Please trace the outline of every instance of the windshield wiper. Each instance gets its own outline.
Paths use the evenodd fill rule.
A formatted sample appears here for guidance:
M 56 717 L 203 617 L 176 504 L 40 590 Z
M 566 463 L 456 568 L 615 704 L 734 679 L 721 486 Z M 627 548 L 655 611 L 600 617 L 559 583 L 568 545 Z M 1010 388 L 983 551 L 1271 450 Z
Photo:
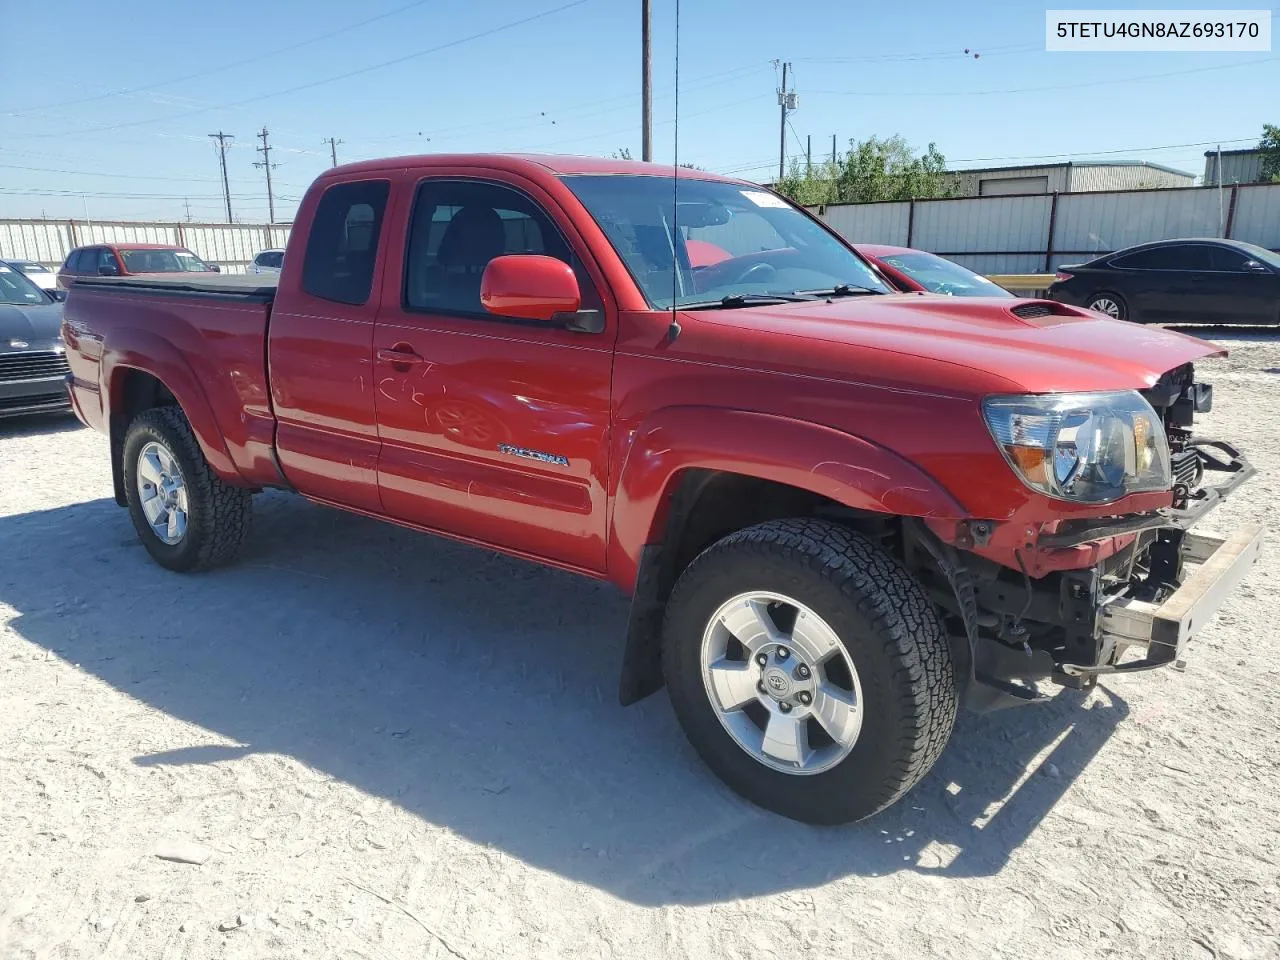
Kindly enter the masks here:
M 876 289 L 856 284 L 840 283 L 830 290 L 808 291 L 803 292 L 810 294 L 825 297 L 838 297 L 868 295 L 878 295 L 884 292 Z
M 748 306 L 773 304 L 791 302 L 804 302 L 819 299 L 814 295 L 797 292 L 795 293 L 745 293 L 725 296 L 718 300 L 685 305 L 677 305 L 679 309 L 693 310 L 706 309 L 730 309 Z

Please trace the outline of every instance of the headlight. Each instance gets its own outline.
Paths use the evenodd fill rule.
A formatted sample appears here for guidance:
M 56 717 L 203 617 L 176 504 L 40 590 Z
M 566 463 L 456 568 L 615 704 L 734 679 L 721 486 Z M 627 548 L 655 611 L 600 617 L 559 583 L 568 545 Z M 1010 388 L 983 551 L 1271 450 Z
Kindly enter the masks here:
M 1054 498 L 1090 503 L 1109 503 L 1131 493 L 1166 490 L 1171 486 L 1170 455 L 1163 425 L 1150 404 L 1136 391 L 989 397 L 983 402 L 983 414 L 991 434 L 1015 472 L 1029 486 Z

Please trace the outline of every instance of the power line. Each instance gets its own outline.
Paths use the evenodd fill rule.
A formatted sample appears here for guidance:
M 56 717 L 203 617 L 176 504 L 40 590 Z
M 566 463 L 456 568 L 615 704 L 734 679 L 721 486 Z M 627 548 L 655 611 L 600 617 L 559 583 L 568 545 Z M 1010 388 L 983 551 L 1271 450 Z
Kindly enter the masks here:
M 69 131 L 60 131 L 38 134 L 26 134 L 27 138 L 42 138 L 77 135 L 102 132 L 180 119 L 215 110 L 223 110 L 272 99 L 379 70 L 494 35 L 588 3 L 593 0 L 571 0 L 571 2 L 432 47 L 336 75 L 233 102 L 208 106 L 163 117 L 143 119 Z
M 1256 143 L 1259 137 L 1231 139 L 1217 139 L 1189 143 L 1094 151 L 1083 153 L 1069 153 L 996 157 L 972 158 L 952 161 L 958 163 L 992 162 L 1006 160 L 1032 160 L 1102 156 L 1129 153 L 1158 151 L 1223 144 Z
M 1204 141 L 1161 145 L 1150 145 L 1128 148 L 1035 155 L 992 156 L 977 158 L 968 158 L 949 161 L 954 164 L 969 163 L 1060 159 L 1064 160 L 1077 159 L 1086 160 L 1095 157 L 1190 148 L 1223 144 L 1243 144 L 1256 143 L 1258 138 L 1254 136 L 1239 138 L 1218 138 Z M 761 159 L 724 168 L 720 172 L 727 174 L 753 171 L 771 167 L 776 160 Z M 797 159 L 804 154 L 793 154 L 787 159 Z M 793 128 L 793 134 L 798 138 Z
M 811 57 L 795 58 L 795 62 L 822 64 L 839 64 L 885 62 L 915 62 L 954 59 L 964 54 L 954 49 L 946 51 L 939 51 L 927 53 L 897 53 L 844 57 Z M 1036 42 L 984 48 L 980 52 L 981 57 L 1013 55 L 1043 51 L 1044 47 Z M 963 51 L 972 57 L 973 47 Z
M 426 4 L 430 0 L 415 0 L 405 5 L 311 38 L 179 77 L 128 89 L 43 105 L 10 112 L 9 116 L 19 116 L 42 110 L 97 101 L 104 99 L 147 91 L 203 77 L 236 67 L 256 62 L 338 36 L 374 22 L 391 17 Z
M 817 90 L 812 93 L 839 96 L 874 97 L 960 97 L 1005 95 L 1075 89 L 1098 86 L 1106 86 L 1230 69 L 1261 64 L 1280 60 L 1280 57 L 1269 57 L 1245 62 L 1230 63 L 1185 70 L 1144 75 L 1114 79 L 1087 81 L 1076 83 L 1051 85 L 1036 87 L 971 91 L 903 91 L 899 90 L 885 91 L 853 91 Z

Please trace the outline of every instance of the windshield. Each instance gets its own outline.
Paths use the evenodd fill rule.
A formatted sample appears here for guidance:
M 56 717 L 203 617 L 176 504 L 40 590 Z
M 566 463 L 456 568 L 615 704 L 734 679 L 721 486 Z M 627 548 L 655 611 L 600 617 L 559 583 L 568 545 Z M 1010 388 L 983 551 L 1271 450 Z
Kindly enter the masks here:
M 16 270 L 6 265 L 0 265 L 0 304 L 15 305 L 44 305 L 49 303 L 48 297 L 28 279 Z
M 120 249 L 119 252 L 129 273 L 207 272 L 209 269 L 206 263 L 188 250 L 149 249 Z
M 954 262 L 930 253 L 920 251 L 908 253 L 883 255 L 878 259 L 919 283 L 929 291 L 958 296 L 991 296 L 1012 298 L 1013 294 L 986 278 L 977 274 Z
M 673 203 L 673 180 L 665 177 L 624 175 L 571 175 L 562 178 L 600 226 L 655 309 L 714 303 L 730 298 L 832 291 L 841 285 L 884 293 L 891 292 L 862 259 L 801 211 L 771 193 L 731 183 L 681 178 L 678 182 L 678 204 Z

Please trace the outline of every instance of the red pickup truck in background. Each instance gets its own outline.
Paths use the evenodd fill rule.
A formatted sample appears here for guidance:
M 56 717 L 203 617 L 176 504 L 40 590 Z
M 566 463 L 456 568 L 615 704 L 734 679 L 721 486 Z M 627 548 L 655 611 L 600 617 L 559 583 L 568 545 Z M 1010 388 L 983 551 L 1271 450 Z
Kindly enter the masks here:
M 860 820 L 895 802 L 929 770 L 949 738 L 959 703 L 981 710 L 1043 700 L 1038 681 L 1087 688 L 1102 674 L 1140 671 L 1174 662 L 1258 556 L 1260 527 L 1211 538 L 1187 530 L 1254 471 L 1232 445 L 1193 434 L 1192 419 L 1212 403 L 1192 364 L 1224 351 L 1191 337 L 1127 324 L 1057 302 L 897 293 L 844 240 L 802 209 L 757 186 L 697 171 L 583 158 L 432 155 L 341 166 L 318 177 L 300 204 L 281 276 L 78 279 L 64 307 L 70 394 L 79 418 L 109 435 L 115 491 L 155 561 L 176 572 L 228 562 L 248 534 L 254 491 L 285 487 L 312 500 L 611 581 L 633 598 L 620 685 L 624 704 L 666 687 L 689 739 L 716 774 L 751 801 L 804 822 Z M 691 266 L 689 245 L 711 244 L 731 256 Z

